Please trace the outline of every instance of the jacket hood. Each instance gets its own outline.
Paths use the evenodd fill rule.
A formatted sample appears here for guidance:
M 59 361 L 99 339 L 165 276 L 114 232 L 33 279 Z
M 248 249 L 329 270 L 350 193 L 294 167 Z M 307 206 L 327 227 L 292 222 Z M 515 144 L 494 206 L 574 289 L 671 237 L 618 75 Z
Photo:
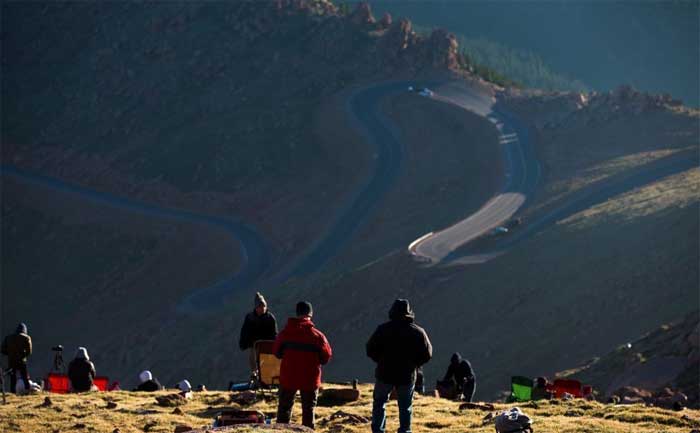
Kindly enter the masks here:
M 256 292 L 254 300 L 254 305 L 256 309 L 259 306 L 267 306 L 267 303 L 264 297 L 260 292 Z
M 151 372 L 147 370 L 143 370 L 139 375 L 139 377 L 140 383 L 144 383 L 148 381 L 152 380 L 153 377 Z
M 461 355 L 457 352 L 455 352 L 451 357 L 451 363 L 454 364 L 459 364 L 462 360 L 462 359 Z
M 24 323 L 19 323 L 18 327 L 17 325 L 16 333 L 19 334 L 28 334 L 28 332 L 27 325 Z
M 79 347 L 77 350 L 75 357 L 77 359 L 84 359 L 88 361 L 90 360 L 88 353 L 86 348 L 82 347 Z
M 290 327 L 302 328 L 307 327 L 313 327 L 314 325 L 310 317 L 306 316 L 304 317 L 292 317 L 288 319 L 287 326 Z
M 186 379 L 185 379 L 181 381 L 175 386 L 182 392 L 190 392 L 192 389 L 190 382 Z
M 394 302 L 389 312 L 389 318 L 392 320 L 406 320 L 413 321 L 415 317 L 414 313 L 411 308 L 408 300 L 404 299 L 398 299 L 394 301 Z

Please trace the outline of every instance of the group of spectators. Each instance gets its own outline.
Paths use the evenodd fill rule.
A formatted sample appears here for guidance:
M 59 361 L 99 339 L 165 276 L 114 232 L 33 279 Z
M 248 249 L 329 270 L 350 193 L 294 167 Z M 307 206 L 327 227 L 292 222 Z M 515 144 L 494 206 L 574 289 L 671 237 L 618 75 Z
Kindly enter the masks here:
M 278 335 L 275 316 L 268 310 L 266 301 L 260 293 L 256 293 L 254 311 L 246 315 L 241 332 L 239 343 L 241 350 L 248 350 L 251 369 L 251 377 L 255 378 L 259 374 L 256 363 L 255 342 L 262 340 L 274 340 L 273 352 L 281 361 L 279 401 L 277 415 L 277 423 L 289 423 L 295 395 L 300 392 L 302 411 L 302 425 L 314 428 L 314 415 L 321 379 L 321 366 L 326 364 L 332 358 L 332 349 L 326 337 L 312 322 L 313 310 L 309 302 L 303 301 L 296 304 L 296 316 L 289 319 L 284 329 Z M 415 323 L 415 315 L 407 299 L 397 299 L 390 308 L 388 321 L 378 326 L 366 344 L 366 355 L 376 363 L 371 426 L 373 433 L 385 432 L 386 423 L 386 406 L 395 391 L 399 410 L 399 433 L 411 432 L 413 394 L 422 388 L 422 366 L 432 358 L 432 346 L 426 331 Z M 455 353 L 444 380 L 439 382 L 444 386 L 451 384 L 466 400 L 471 401 L 475 388 L 475 377 L 470 364 Z
M 10 392 L 14 393 L 30 390 L 34 387 L 29 377 L 27 365 L 28 359 L 32 352 L 32 340 L 28 332 L 28 328 L 26 324 L 20 322 L 14 334 L 9 335 L 4 338 L 0 347 L 0 352 L 8 358 L 8 369 L 3 371 L 2 378 L 4 378 L 6 370 L 8 374 L 10 379 Z M 79 347 L 76 351 L 75 355 L 68 365 L 67 374 L 70 381 L 70 390 L 74 392 L 84 392 L 96 390 L 94 382 L 96 375 L 96 369 L 85 347 Z M 150 371 L 146 370 L 139 373 L 139 385 L 133 391 L 156 391 L 164 389 Z M 118 389 L 118 383 L 114 384 L 112 390 Z
M 313 310 L 312 304 L 304 300 L 296 304 L 295 317 L 289 318 L 284 328 L 278 333 L 277 323 L 261 293 L 255 293 L 254 310 L 246 315 L 241 331 L 239 343 L 241 350 L 247 350 L 252 380 L 259 376 L 255 346 L 256 341 L 274 340 L 273 351 L 276 357 L 281 359 L 279 396 L 277 412 L 277 423 L 289 423 L 296 394 L 300 392 L 303 425 L 314 429 L 314 417 L 321 380 L 321 368 L 332 359 L 332 349 L 326 337 L 312 322 Z M 366 355 L 376 363 L 371 426 L 373 433 L 385 432 L 386 422 L 386 407 L 391 395 L 395 391 L 399 410 L 400 433 L 411 432 L 413 392 L 422 389 L 422 366 L 432 358 L 432 346 L 426 331 L 415 323 L 415 315 L 407 299 L 397 299 L 390 308 L 388 321 L 378 326 L 366 343 Z M 15 393 L 18 375 L 24 383 L 26 389 L 30 388 L 26 362 L 32 351 L 32 343 L 26 325 L 21 323 L 14 334 L 6 337 L 2 343 L 2 353 L 7 356 L 11 379 L 10 390 Z M 445 377 L 437 386 L 452 386 L 464 399 L 471 401 L 475 388 L 475 377 L 470 364 L 455 352 Z M 80 347 L 68 367 L 68 374 L 73 392 L 81 392 L 93 390 L 96 371 L 86 348 Z M 164 388 L 147 369 L 139 374 L 139 385 L 134 391 L 156 391 Z M 192 391 L 189 382 L 185 380 L 178 387 L 184 392 Z

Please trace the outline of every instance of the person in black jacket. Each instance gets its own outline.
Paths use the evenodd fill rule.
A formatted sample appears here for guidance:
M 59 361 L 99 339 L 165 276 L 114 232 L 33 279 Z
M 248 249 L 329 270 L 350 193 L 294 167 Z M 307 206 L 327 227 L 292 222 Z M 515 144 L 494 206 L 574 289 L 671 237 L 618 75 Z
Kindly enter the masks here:
M 153 377 L 152 373 L 148 370 L 143 370 L 139 375 L 139 379 L 140 383 L 138 387 L 134 389 L 134 391 L 153 392 L 161 390 L 162 386 L 157 379 Z
M 251 372 L 251 377 L 257 377 L 257 368 L 256 355 L 254 347 L 255 342 L 261 340 L 275 340 L 278 332 L 276 320 L 274 316 L 267 308 L 267 303 L 264 297 L 258 291 L 254 298 L 255 309 L 246 315 L 240 334 L 239 346 L 242 351 L 249 350 L 249 355 L 248 359 Z
M 96 375 L 96 371 L 94 365 L 90 360 L 87 351 L 84 347 L 79 347 L 74 358 L 70 363 L 68 369 L 68 375 L 74 392 L 81 392 L 92 391 L 94 384 L 94 379 Z
M 399 433 L 407 433 L 411 431 L 412 411 L 412 402 L 416 377 L 416 369 L 429 361 L 432 356 L 432 346 L 425 331 L 414 323 L 414 314 L 410 307 L 408 300 L 398 298 L 393 304 L 389 313 L 390 320 L 377 328 L 367 343 L 366 347 L 367 355 L 378 364 L 375 371 L 376 381 L 373 394 L 372 427 L 372 433 L 384 433 L 386 425 L 386 405 L 392 390 L 396 389 L 399 411 Z
M 459 353 L 454 353 L 451 358 L 450 364 L 445 376 L 440 384 L 444 386 L 449 386 L 456 390 L 458 398 L 461 398 L 468 402 L 472 401 L 474 395 L 476 378 L 469 360 L 463 359 Z

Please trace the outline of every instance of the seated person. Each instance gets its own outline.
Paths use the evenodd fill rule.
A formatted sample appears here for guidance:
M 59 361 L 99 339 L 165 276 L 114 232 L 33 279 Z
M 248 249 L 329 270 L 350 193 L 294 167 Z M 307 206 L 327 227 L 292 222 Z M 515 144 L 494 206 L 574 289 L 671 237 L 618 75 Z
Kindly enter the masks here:
M 548 380 L 544 377 L 536 377 L 535 382 L 534 387 L 533 387 L 531 396 L 532 400 L 552 399 L 553 393 L 547 390 Z
M 189 381 L 185 379 L 176 384 L 176 388 L 180 391 L 179 394 L 184 397 L 187 398 L 192 398 L 192 387 Z
M 161 390 L 162 387 L 158 380 L 153 377 L 151 371 L 145 370 L 139 374 L 140 383 L 138 387 L 133 390 L 135 391 L 152 392 Z
M 468 360 L 462 359 L 460 353 L 454 353 L 451 358 L 450 364 L 445 376 L 442 381 L 438 381 L 438 387 L 446 390 L 453 389 L 456 398 L 471 402 L 473 398 L 475 390 L 475 376 L 471 365 Z M 449 395 L 451 393 L 445 392 Z
M 68 367 L 68 376 L 70 380 L 73 392 L 84 392 L 96 389 L 93 382 L 96 375 L 96 371 L 93 363 L 90 361 L 87 350 L 83 347 L 79 347 L 74 358 L 70 363 Z

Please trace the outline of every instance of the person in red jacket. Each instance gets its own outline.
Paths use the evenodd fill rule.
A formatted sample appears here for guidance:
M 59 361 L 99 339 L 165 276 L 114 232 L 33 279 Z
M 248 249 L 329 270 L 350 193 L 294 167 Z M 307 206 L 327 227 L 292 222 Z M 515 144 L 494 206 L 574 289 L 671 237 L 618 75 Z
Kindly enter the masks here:
M 296 317 L 288 319 L 288 323 L 276 338 L 273 350 L 277 358 L 281 359 L 279 403 L 277 414 L 277 423 L 286 424 L 290 421 L 294 399 L 296 392 L 300 390 L 302 407 L 302 424 L 313 429 L 314 425 L 314 415 L 321 379 L 321 365 L 325 365 L 332 356 L 332 349 L 323 333 L 316 329 L 311 319 L 313 314 L 310 302 L 299 302 L 296 306 Z

